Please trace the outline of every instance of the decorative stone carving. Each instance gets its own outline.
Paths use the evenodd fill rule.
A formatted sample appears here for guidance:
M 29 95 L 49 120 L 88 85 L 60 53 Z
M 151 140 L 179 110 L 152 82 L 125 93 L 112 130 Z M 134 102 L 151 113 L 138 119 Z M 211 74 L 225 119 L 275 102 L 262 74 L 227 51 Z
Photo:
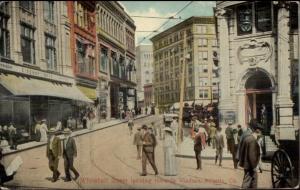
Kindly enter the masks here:
M 238 59 L 241 64 L 248 64 L 251 66 L 255 66 L 260 62 L 262 61 L 267 62 L 270 58 L 272 54 L 272 46 L 267 42 L 258 42 L 254 39 L 253 38 L 250 42 L 243 45 L 238 48 L 237 53 Z

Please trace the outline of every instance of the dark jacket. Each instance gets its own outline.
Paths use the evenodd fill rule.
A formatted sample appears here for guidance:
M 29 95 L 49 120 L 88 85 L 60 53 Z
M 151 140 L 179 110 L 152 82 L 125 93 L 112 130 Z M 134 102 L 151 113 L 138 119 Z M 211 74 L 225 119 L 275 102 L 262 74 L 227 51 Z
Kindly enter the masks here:
M 194 142 L 194 151 L 199 151 L 197 152 L 202 151 L 202 144 L 201 137 L 198 133 L 195 137 Z
M 239 151 L 239 166 L 243 167 L 246 170 L 252 170 L 256 168 L 259 162 L 260 156 L 260 149 L 257 141 L 252 134 L 247 136 L 245 136 L 242 140 L 240 144 Z
M 60 141 L 59 137 L 54 137 L 52 144 L 52 152 L 54 157 L 62 156 L 61 155 L 61 139 Z M 48 137 L 47 149 L 46 154 L 49 159 L 50 153 L 50 142 L 51 136 L 49 139 Z
M 224 138 L 222 134 L 217 134 L 215 137 L 216 147 L 217 149 L 221 149 L 224 148 Z
M 154 140 L 152 136 L 149 132 L 146 132 L 142 138 L 143 142 L 143 150 L 146 152 L 154 152 L 154 144 L 155 144 Z
M 1 186 L 6 182 L 11 181 L 13 179 L 14 175 L 7 176 L 5 169 L 5 168 L 0 162 L 0 186 Z
M 75 141 L 72 137 L 69 137 L 68 142 L 67 140 L 66 149 L 63 141 L 63 156 L 67 156 L 69 158 L 73 158 L 75 156 L 76 158 L 77 154 L 77 149 Z M 64 142 L 66 140 L 65 138 Z

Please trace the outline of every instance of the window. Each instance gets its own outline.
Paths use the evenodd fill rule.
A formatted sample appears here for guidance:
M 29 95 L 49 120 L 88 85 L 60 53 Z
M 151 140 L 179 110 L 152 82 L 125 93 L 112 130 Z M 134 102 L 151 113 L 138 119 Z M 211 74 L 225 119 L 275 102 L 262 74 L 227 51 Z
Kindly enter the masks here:
M 219 98 L 218 94 L 218 90 L 214 89 L 213 90 L 213 99 L 218 99 Z
M 23 25 L 21 25 L 21 48 L 23 59 L 24 62 L 32 64 L 35 64 L 35 58 L 34 60 L 35 55 L 34 38 L 34 30 L 30 27 Z
M 202 51 L 204 52 L 199 52 L 199 59 L 200 61 L 204 60 L 208 60 L 208 52 L 206 51 Z
M 8 20 L 9 19 L 1 15 L 0 18 L 0 56 L 7 57 L 8 57 L 10 56 L 10 52 L 9 33 L 7 25 Z
M 208 90 L 204 89 L 200 89 L 199 92 L 199 97 L 202 98 L 208 98 Z
M 95 58 L 91 56 L 88 56 L 88 66 L 87 64 L 88 69 L 88 73 L 90 76 L 94 76 L 95 74 L 94 70 L 95 72 Z
M 78 68 L 80 73 L 84 73 L 88 72 L 86 70 L 85 64 L 86 50 L 87 49 L 86 45 L 81 42 L 78 40 L 76 41 L 77 49 L 77 60 Z
M 50 70 L 57 70 L 56 57 L 55 40 L 55 38 L 47 35 L 45 35 L 45 42 L 46 56 L 47 68 Z
M 115 76 L 118 76 L 119 74 L 119 70 L 117 58 L 117 55 L 114 51 L 112 54 L 112 68 L 111 72 L 112 70 L 111 74 Z
M 252 33 L 252 4 L 247 4 L 245 5 L 239 6 L 237 9 L 237 18 L 238 23 L 237 28 L 238 26 L 238 35 L 242 35 Z
M 202 47 L 207 47 L 207 39 L 199 39 L 199 46 Z
M 292 30 L 297 29 L 298 29 L 298 6 L 300 5 L 296 6 L 298 5 L 294 2 L 292 2 L 290 6 L 291 10 L 290 8 L 290 21 L 291 25 L 290 25 Z
M 255 24 L 257 32 L 261 32 L 270 31 L 272 28 L 272 24 L 271 7 L 271 2 L 267 2 L 269 1 L 265 2 L 256 2 L 255 5 Z
M 54 2 L 52 1 L 44 1 L 44 18 L 45 20 L 50 22 L 54 22 Z
M 200 86 L 207 86 L 208 84 L 208 79 L 206 78 L 200 78 Z
M 27 11 L 32 12 L 30 13 L 34 13 L 34 1 L 20 1 L 19 4 L 21 8 L 26 10 Z
M 201 25 L 202 26 L 197 26 L 197 31 L 201 34 L 206 34 L 207 32 L 207 26 Z
M 208 72 L 208 65 L 203 65 L 203 72 L 206 73 Z
M 94 77 L 95 73 L 95 57 L 92 56 L 93 53 L 91 52 L 94 52 L 94 46 L 91 45 L 77 40 L 76 43 L 76 47 L 77 53 L 76 51 L 77 56 L 77 60 L 78 68 L 79 73 L 87 75 L 92 76 Z
M 218 40 L 214 39 L 212 41 L 212 47 L 217 47 L 218 46 L 217 41 Z
M 108 60 L 108 49 L 103 47 L 101 47 L 100 60 L 99 58 L 100 62 L 99 65 L 100 71 L 105 72 L 107 72 Z

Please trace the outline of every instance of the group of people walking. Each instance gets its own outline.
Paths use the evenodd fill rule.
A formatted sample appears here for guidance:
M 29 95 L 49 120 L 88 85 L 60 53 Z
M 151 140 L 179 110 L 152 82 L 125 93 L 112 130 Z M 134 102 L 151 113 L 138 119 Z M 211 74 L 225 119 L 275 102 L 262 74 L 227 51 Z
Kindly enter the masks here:
M 147 176 L 147 169 L 146 167 L 148 161 L 153 168 L 155 175 L 159 175 L 157 167 L 155 163 L 155 149 L 158 143 L 157 138 L 158 134 L 160 134 L 158 130 L 161 129 L 155 122 L 151 122 L 150 127 L 145 124 L 137 128 L 137 132 L 134 135 L 134 139 L 133 143 L 137 149 L 137 159 L 142 159 L 142 171 L 141 176 Z M 176 134 L 172 128 L 168 127 L 163 127 L 164 135 L 163 141 L 164 161 L 164 176 L 177 176 L 177 165 L 175 156 L 177 149 L 175 140 L 174 136 Z

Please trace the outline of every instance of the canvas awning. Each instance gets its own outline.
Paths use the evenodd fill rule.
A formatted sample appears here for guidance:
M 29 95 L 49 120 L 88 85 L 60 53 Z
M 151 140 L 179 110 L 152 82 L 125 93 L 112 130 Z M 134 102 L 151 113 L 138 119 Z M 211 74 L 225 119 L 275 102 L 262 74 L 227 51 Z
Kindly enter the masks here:
M 96 90 L 92 88 L 82 86 L 78 85 L 77 84 L 78 89 L 89 98 L 93 100 L 96 100 L 97 98 L 96 94 Z
M 10 74 L 5 74 L 1 73 L 0 76 L 0 84 L 14 95 L 19 96 L 48 96 L 57 97 L 75 100 L 92 103 L 93 101 L 87 97 L 74 85 L 69 85 L 63 84 L 56 82 L 45 81 L 27 77 L 18 76 Z

